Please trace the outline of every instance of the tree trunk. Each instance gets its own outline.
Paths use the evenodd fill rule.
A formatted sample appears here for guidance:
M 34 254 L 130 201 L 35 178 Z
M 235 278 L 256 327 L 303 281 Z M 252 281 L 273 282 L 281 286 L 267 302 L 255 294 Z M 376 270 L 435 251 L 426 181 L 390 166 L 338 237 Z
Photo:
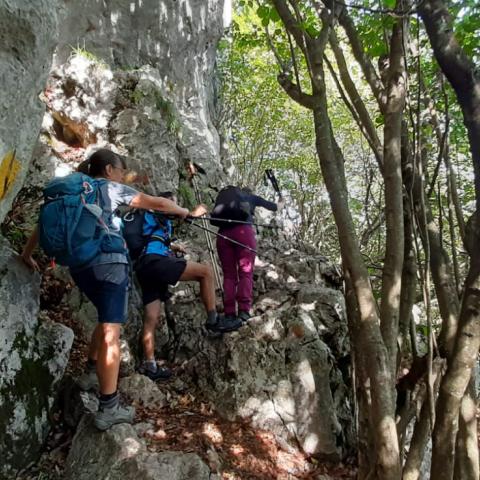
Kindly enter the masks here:
M 475 369 L 466 392 L 462 400 L 462 404 L 460 409 L 459 426 L 459 430 L 457 436 L 455 456 L 454 480 L 477 480 L 480 478 L 478 445 L 477 434 L 477 424 L 476 413 L 477 407 L 475 385 Z
M 426 231 L 424 222 L 420 221 L 419 226 L 423 244 L 425 245 L 428 239 L 430 254 L 430 267 L 440 312 L 443 321 L 441 331 L 439 337 L 439 345 L 442 356 L 448 357 L 452 352 L 456 334 L 460 307 L 458 297 L 456 286 L 449 257 L 446 251 L 442 248 L 438 226 L 434 220 L 429 203 L 422 201 L 422 194 L 423 182 L 418 170 L 414 170 L 413 187 L 411 191 L 416 212 L 417 218 L 421 219 L 426 217 Z M 408 182 L 406 185 L 408 191 Z
M 394 417 L 395 408 L 393 398 L 393 378 L 389 367 L 390 361 L 378 326 L 379 320 L 367 270 L 362 259 L 353 223 L 348 206 L 348 199 L 343 172 L 343 166 L 338 166 L 338 161 L 343 163 L 343 159 L 336 159 L 326 107 L 326 98 L 322 98 L 321 104 L 323 108 L 317 108 L 314 112 L 317 151 L 338 230 L 343 263 L 349 273 L 359 308 L 360 334 L 354 341 L 359 343 L 358 351 L 362 353 L 362 360 L 370 378 L 372 405 L 370 413 L 375 430 L 375 440 L 377 460 L 377 478 L 384 480 L 397 480 L 400 476 L 399 450 Z
M 372 150 L 377 159 L 380 169 L 383 170 L 383 146 L 378 136 L 375 126 L 350 74 L 344 55 L 337 38 L 333 31 L 330 36 L 330 44 L 332 48 L 340 75 L 342 83 L 348 95 L 352 105 L 357 113 L 364 130 L 364 135 Z
M 471 264 L 465 286 L 465 291 L 455 348 L 446 373 L 441 385 L 436 412 L 437 419 L 433 433 L 433 449 L 431 478 L 437 480 L 452 480 L 454 471 L 456 439 L 460 406 L 466 389 L 471 377 L 474 364 L 476 360 L 480 343 L 480 255 L 476 252 L 471 260 Z M 476 231 L 474 237 L 478 238 Z M 475 231 L 479 227 L 475 226 Z
M 358 343 L 352 341 L 352 349 L 353 363 L 355 372 L 354 379 L 354 384 L 356 404 L 357 457 L 358 463 L 357 480 L 366 480 L 375 470 L 376 461 L 375 456 L 375 446 L 372 434 L 374 430 L 372 427 L 371 418 L 369 414 L 371 410 L 371 398 L 370 383 L 361 352 L 358 351 Z M 350 339 L 358 338 L 359 312 L 358 305 L 348 270 L 344 268 L 345 288 L 345 293 Z
M 431 426 L 429 410 L 429 401 L 427 396 L 425 396 L 419 416 L 414 426 L 414 430 L 410 444 L 410 448 L 407 457 L 403 470 L 402 480 L 421 480 L 420 475 L 420 470 L 424 456 L 426 446 L 430 437 Z
M 404 260 L 402 276 L 402 287 L 400 304 L 399 327 L 399 346 L 400 350 L 399 360 L 402 353 L 411 350 L 410 345 L 410 327 L 412 320 L 412 309 L 415 302 L 417 282 L 417 265 L 415 252 L 413 242 L 413 236 L 412 221 L 410 207 L 407 200 L 404 205 L 404 225 L 405 233 Z
M 455 91 L 458 100 L 461 107 L 468 134 L 473 165 L 476 203 L 476 213 L 471 220 L 471 232 L 466 232 L 466 245 L 471 258 L 470 268 L 466 280 L 458 331 L 454 351 L 441 387 L 437 405 L 437 420 L 433 434 L 432 478 L 440 480 L 451 480 L 454 474 L 455 448 L 460 405 L 470 378 L 480 343 L 480 255 L 478 249 L 480 241 L 480 232 L 478 216 L 480 212 L 480 82 L 475 65 L 463 52 L 454 35 L 453 20 L 449 13 L 443 0 L 425 0 L 418 5 L 418 9 L 424 23 L 436 58 L 443 72 Z
M 414 334 L 413 338 L 411 334 L 412 325 L 415 327 L 412 311 L 416 296 L 417 278 L 417 260 L 414 245 L 414 220 L 411 202 L 411 197 L 410 193 L 412 185 L 412 177 L 411 173 L 414 169 L 414 165 L 409 137 L 408 128 L 405 122 L 402 122 L 401 150 L 402 168 L 402 176 L 405 187 L 407 190 L 404 200 L 404 262 L 402 276 L 402 288 L 400 305 L 399 328 L 399 343 L 400 349 L 398 359 L 399 362 L 403 352 L 409 350 L 408 346 L 412 345 L 411 352 L 415 358 L 417 352 L 413 347 L 412 341 L 416 339 Z
M 425 454 L 425 449 L 430 438 L 431 430 L 431 420 L 429 400 L 427 389 L 427 384 L 425 392 L 421 410 L 414 427 L 409 450 L 404 467 L 402 480 L 420 480 L 420 470 Z M 435 378 L 433 388 L 435 394 L 438 390 L 440 382 L 440 377 L 444 362 L 436 360 L 433 366 L 433 373 Z
M 425 0 L 418 5 L 418 10 L 424 23 L 436 58 L 443 72 L 455 91 L 458 100 L 461 107 L 468 134 L 475 176 L 475 186 L 477 210 L 480 210 L 480 79 L 473 61 L 466 56 L 455 38 L 453 20 L 443 0 Z
M 397 346 L 402 273 L 404 257 L 403 196 L 401 149 L 402 120 L 406 91 L 406 75 L 403 48 L 407 29 L 402 19 L 398 19 L 393 28 L 391 43 L 389 65 L 387 77 L 387 100 L 384 112 L 385 119 L 384 136 L 384 179 L 386 231 L 385 258 L 382 279 L 381 302 L 381 329 L 384 341 L 389 353 L 392 376 L 396 378 Z

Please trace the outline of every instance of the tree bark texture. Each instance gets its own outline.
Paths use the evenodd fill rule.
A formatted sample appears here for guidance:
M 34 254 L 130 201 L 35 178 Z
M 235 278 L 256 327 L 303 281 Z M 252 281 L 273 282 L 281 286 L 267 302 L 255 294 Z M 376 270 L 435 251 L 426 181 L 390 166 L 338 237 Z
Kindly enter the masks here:
M 375 470 L 376 461 L 375 454 L 375 446 L 373 435 L 374 430 L 369 413 L 371 409 L 371 396 L 370 383 L 364 363 L 363 356 L 358 350 L 359 347 L 358 342 L 352 342 L 352 346 L 353 364 L 355 369 L 354 382 L 356 406 L 357 453 L 358 465 L 357 480 L 366 480 Z M 357 301 L 348 270 L 344 268 L 345 290 L 348 323 L 350 338 L 357 338 L 359 334 L 358 329 L 359 323 L 359 310 Z
M 402 275 L 402 288 L 401 292 L 400 305 L 398 341 L 400 350 L 398 358 L 400 359 L 402 353 L 406 353 L 410 350 L 410 327 L 412 320 L 412 309 L 415 302 L 417 285 L 417 264 L 413 240 L 412 220 L 410 206 L 407 200 L 404 204 L 404 227 L 405 231 L 404 260 Z
M 461 48 L 454 35 L 453 20 L 443 0 L 426 0 L 418 4 L 418 10 L 424 23 L 436 58 L 444 74 L 454 89 L 463 113 L 464 121 L 468 134 L 475 176 L 475 187 L 477 206 L 477 210 L 480 210 L 480 79 L 479 74 L 472 60 L 468 58 Z
M 428 240 L 430 255 L 430 268 L 440 312 L 442 319 L 442 325 L 438 342 L 442 356 L 448 357 L 452 352 L 456 334 L 460 307 L 455 281 L 449 256 L 442 246 L 439 229 L 435 221 L 428 202 L 423 202 L 422 188 L 424 188 L 423 180 L 417 168 L 413 166 L 412 177 L 404 176 L 405 186 L 412 198 L 417 219 L 426 218 L 426 224 L 422 221 L 418 221 L 422 242 L 424 246 Z
M 383 146 L 377 134 L 375 126 L 350 74 L 344 55 L 335 33 L 333 31 L 330 35 L 330 44 L 335 57 L 341 80 L 344 87 L 364 129 L 365 137 L 372 149 L 381 170 L 383 170 Z
M 414 427 L 409 449 L 403 470 L 402 480 L 420 480 L 420 470 L 425 454 L 425 449 L 430 438 L 431 430 L 431 422 L 430 409 L 427 388 L 425 388 L 423 401 L 421 409 Z M 434 391 L 437 392 L 440 382 L 440 378 L 443 367 L 444 361 L 437 359 L 433 365 L 433 369 L 435 378 L 434 385 Z
M 381 329 L 384 341 L 389 352 L 391 373 L 396 378 L 397 348 L 397 342 L 400 306 L 401 284 L 404 255 L 403 198 L 403 190 L 401 155 L 402 116 L 405 104 L 406 88 L 406 80 L 405 61 L 403 51 L 406 29 L 403 19 L 398 19 L 393 28 L 391 41 L 389 65 L 387 77 L 387 100 L 384 110 L 385 121 L 384 132 L 384 174 L 386 233 L 385 256 L 382 279 L 381 302 Z
M 424 23 L 436 58 L 442 70 L 455 92 L 462 111 L 468 134 L 473 164 L 477 211 L 472 220 L 472 232 L 466 234 L 466 244 L 471 257 L 470 269 L 466 280 L 458 331 L 454 349 L 447 371 L 442 383 L 437 404 L 437 420 L 433 434 L 432 478 L 440 480 L 452 480 L 454 473 L 456 438 L 458 428 L 458 421 L 461 402 L 469 381 L 480 343 L 480 256 L 478 247 L 480 239 L 480 232 L 478 216 L 480 212 L 480 81 L 478 72 L 473 62 L 465 54 L 454 36 L 453 21 L 443 0 L 427 0 L 420 3 L 418 9 Z
M 411 343 L 410 329 L 414 320 L 412 314 L 412 309 L 416 299 L 417 279 L 417 261 L 414 243 L 414 222 L 413 211 L 410 192 L 404 197 L 404 261 L 402 275 L 402 287 L 400 303 L 399 326 L 399 349 L 398 361 L 400 361 L 402 353 L 406 352 Z M 406 123 L 402 121 L 401 149 L 402 169 L 402 178 L 407 189 L 405 178 L 412 178 L 412 173 L 414 166 L 410 145 L 408 130 Z M 416 353 L 411 347 L 411 353 L 416 357 Z
M 477 434 L 478 435 L 476 413 L 477 407 L 475 381 L 475 370 L 471 378 L 466 392 L 462 400 L 462 404 L 460 409 L 459 426 L 459 430 L 457 435 L 455 457 L 454 480 L 477 480 L 480 478 L 479 457 Z
M 437 480 L 452 480 L 454 472 L 456 440 L 459 420 L 459 412 L 463 397 L 471 376 L 474 364 L 476 360 L 480 343 L 480 255 L 476 254 L 471 260 L 471 264 L 466 281 L 458 332 L 454 350 L 440 388 L 436 411 L 436 422 L 433 434 L 433 449 L 431 477 Z

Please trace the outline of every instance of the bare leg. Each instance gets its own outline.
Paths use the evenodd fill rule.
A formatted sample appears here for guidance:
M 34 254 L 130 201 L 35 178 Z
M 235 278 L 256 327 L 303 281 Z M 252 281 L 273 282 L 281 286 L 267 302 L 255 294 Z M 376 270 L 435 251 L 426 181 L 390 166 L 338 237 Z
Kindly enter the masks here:
M 207 313 L 216 310 L 216 304 L 214 282 L 213 272 L 212 268 L 209 264 L 205 264 L 193 262 L 187 262 L 186 267 L 180 278 L 181 281 L 190 281 L 192 280 L 200 282 L 200 292 L 201 298 Z
M 89 349 L 88 358 L 95 361 L 97 360 L 102 336 L 102 329 L 101 324 L 97 324 L 92 334 Z
M 117 388 L 118 377 L 120 361 L 120 347 L 119 343 L 120 329 L 120 324 L 110 323 L 101 323 L 97 325 L 99 326 L 98 338 L 99 344 L 97 362 L 97 374 L 100 386 L 100 393 L 104 395 L 108 395 L 116 392 Z
M 158 324 L 161 311 L 161 304 L 160 300 L 156 300 L 145 306 L 144 315 L 144 321 L 142 338 L 143 346 L 144 359 L 153 361 L 155 358 L 154 350 L 155 346 L 155 330 Z

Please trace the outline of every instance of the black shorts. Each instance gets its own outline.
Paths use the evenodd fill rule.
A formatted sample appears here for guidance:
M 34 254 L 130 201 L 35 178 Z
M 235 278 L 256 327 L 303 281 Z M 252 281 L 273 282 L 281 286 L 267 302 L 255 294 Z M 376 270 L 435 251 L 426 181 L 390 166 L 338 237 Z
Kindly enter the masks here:
M 142 296 L 143 304 L 146 305 L 157 300 L 165 301 L 169 298 L 168 285 L 173 285 L 178 282 L 186 267 L 186 260 L 183 258 L 179 258 L 171 256 L 164 256 L 153 254 L 149 254 L 139 260 L 135 268 L 138 280 L 142 290 Z

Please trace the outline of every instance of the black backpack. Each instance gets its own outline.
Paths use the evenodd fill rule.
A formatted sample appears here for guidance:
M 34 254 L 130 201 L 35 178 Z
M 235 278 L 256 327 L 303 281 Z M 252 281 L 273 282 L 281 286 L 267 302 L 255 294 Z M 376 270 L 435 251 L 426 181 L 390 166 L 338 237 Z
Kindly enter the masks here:
M 140 209 L 135 209 L 127 212 L 122 216 L 123 226 L 123 234 L 129 253 L 131 259 L 135 261 L 143 254 L 149 242 L 152 238 L 157 230 L 155 228 L 151 234 L 144 234 L 144 226 L 146 210 Z M 161 227 L 165 219 L 158 213 L 155 218 L 159 227 Z M 163 241 L 160 237 L 155 236 L 155 239 Z
M 210 223 L 214 226 L 221 228 L 235 225 L 224 220 L 229 220 L 246 221 L 249 217 L 251 213 L 251 208 L 247 198 L 243 191 L 239 187 L 229 186 L 220 191 L 216 199 L 214 207 L 210 215 Z

